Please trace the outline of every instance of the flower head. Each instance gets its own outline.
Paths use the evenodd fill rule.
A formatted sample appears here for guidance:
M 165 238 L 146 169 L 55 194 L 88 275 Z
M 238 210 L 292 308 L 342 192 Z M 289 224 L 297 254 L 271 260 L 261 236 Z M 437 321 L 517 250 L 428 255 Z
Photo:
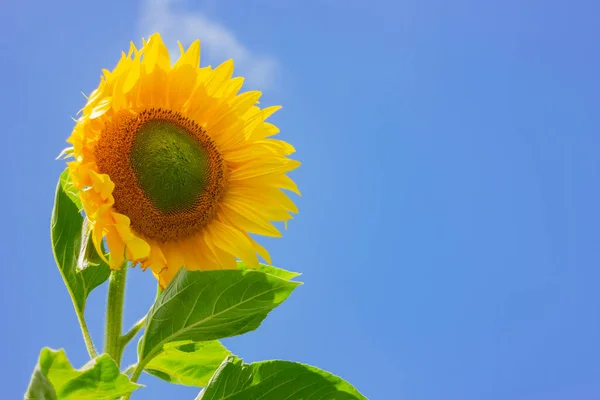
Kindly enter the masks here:
M 73 183 L 79 189 L 82 202 L 99 254 L 104 238 L 110 251 L 110 267 L 118 270 L 127 260 L 151 268 L 163 288 L 182 266 L 191 270 L 234 269 L 238 258 L 252 266 L 258 265 L 257 254 L 270 263 L 270 255 L 249 234 L 281 236 L 272 222 L 289 220 L 298 210 L 282 189 L 299 193 L 295 183 L 285 174 L 299 166 L 299 162 L 288 158 L 295 150 L 290 144 L 270 137 L 280 132 L 277 127 L 264 121 L 280 107 L 259 108 L 256 104 L 262 93 L 255 91 L 239 94 L 244 78 L 232 78 L 233 62 L 228 60 L 216 68 L 199 67 L 200 44 L 197 40 L 185 52 L 180 43 L 181 56 L 171 64 L 169 53 L 159 34 L 153 34 L 139 51 L 132 42 L 128 55 L 123 54 L 114 71 L 104 70 L 99 86 L 89 97 L 68 141 L 72 144 L 75 160 L 68 163 Z

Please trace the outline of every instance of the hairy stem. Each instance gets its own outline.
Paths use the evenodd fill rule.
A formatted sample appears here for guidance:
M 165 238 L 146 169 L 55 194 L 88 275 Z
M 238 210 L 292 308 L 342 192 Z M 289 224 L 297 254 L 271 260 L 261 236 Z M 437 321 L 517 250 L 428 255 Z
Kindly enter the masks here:
M 146 317 L 144 317 L 138 321 L 127 333 L 122 336 L 121 337 L 121 346 L 124 348 L 136 335 L 142 328 L 144 326 Z
M 84 315 L 83 310 L 81 313 L 76 310 L 76 314 L 79 322 L 86 348 L 91 359 L 95 359 L 98 355 L 90 335 Z
M 135 368 L 130 379 L 131 382 L 136 383 L 139 378 L 140 377 L 147 362 L 143 363 L 141 359 L 135 366 Z M 124 397 L 123 396 L 123 400 L 129 400 L 131 396 L 132 393 L 130 393 Z
M 122 341 L 121 339 L 125 289 L 127 266 L 125 263 L 120 270 L 113 270 L 110 274 L 107 304 L 105 334 L 105 344 L 104 351 L 111 356 L 120 368 L 121 359 L 123 351 Z

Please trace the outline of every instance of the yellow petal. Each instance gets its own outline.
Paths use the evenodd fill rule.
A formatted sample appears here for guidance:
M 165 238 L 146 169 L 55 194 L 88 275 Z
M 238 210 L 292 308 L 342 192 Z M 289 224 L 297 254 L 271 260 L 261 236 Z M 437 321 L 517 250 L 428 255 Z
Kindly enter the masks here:
M 231 170 L 230 180 L 242 180 L 249 179 L 266 175 L 271 175 L 285 173 L 297 168 L 301 165 L 300 161 L 283 158 L 275 161 L 271 160 L 265 162 L 256 159 L 239 167 L 232 171 Z
M 206 229 L 208 230 L 215 246 L 231 254 L 236 256 L 249 265 L 256 266 L 258 265 L 258 261 L 252 245 L 242 232 L 216 220 L 208 225 Z
M 224 217 L 232 224 L 236 226 L 241 230 L 270 237 L 281 237 L 281 233 L 268 220 L 252 210 L 252 208 L 243 206 L 243 203 L 229 203 L 225 198 L 221 208 Z
M 175 65 L 175 67 L 180 67 L 184 65 L 189 65 L 195 69 L 199 67 L 200 61 L 200 41 L 196 39 L 189 47 L 188 49 L 184 54 L 182 45 L 178 41 L 178 44 L 182 52 L 182 54 L 179 59 Z
M 122 89 L 124 93 L 129 93 L 137 83 L 139 81 L 140 77 L 141 66 L 139 62 L 132 62 L 131 67 L 127 73 L 127 75 L 123 85 L 123 89 Z
M 99 118 L 111 108 L 112 97 L 107 97 L 98 102 L 98 103 L 93 109 L 89 117 L 91 119 Z
M 157 67 L 165 71 L 170 69 L 170 59 L 168 50 L 162 40 L 160 34 L 156 33 L 149 37 L 149 39 L 147 44 L 144 49 L 144 57 L 143 61 L 146 73 L 151 74 L 155 69 Z
M 130 259 L 135 262 L 148 257 L 150 253 L 150 245 L 144 240 L 134 235 L 130 227 L 130 220 L 127 216 L 117 213 L 112 213 L 116 223 L 115 228 L 124 242 Z
M 95 191 L 101 195 L 103 200 L 108 199 L 111 195 L 114 188 L 114 184 L 111 180 L 109 176 L 105 174 L 100 174 L 93 170 L 89 170 L 89 175 L 92 181 L 93 186 Z
M 269 252 L 252 238 L 250 235 L 246 235 L 246 236 L 252 244 L 254 247 L 257 253 L 264 259 L 266 263 L 270 265 L 272 262 Z
M 249 91 L 251 92 L 246 92 L 237 96 L 231 101 L 230 106 L 236 113 L 240 115 L 244 115 L 250 107 L 257 103 L 262 94 L 260 91 Z
M 185 266 L 185 259 L 181 251 L 179 251 L 178 243 L 174 242 L 167 242 L 162 245 L 162 250 L 164 255 L 167 260 L 167 265 L 170 269 L 175 268 L 179 269 L 180 267 Z
M 116 229 L 109 227 L 106 237 L 106 241 L 109 249 L 110 255 L 109 265 L 112 270 L 117 270 L 122 268 L 125 262 L 125 245 L 117 233 Z
M 206 246 L 206 248 L 214 258 L 216 262 L 213 269 L 236 269 L 237 267 L 235 256 L 229 253 L 214 245 L 213 241 L 208 235 L 204 235 L 204 239 L 203 242 Z
M 233 73 L 234 67 L 233 60 L 227 60 L 217 67 L 212 73 L 207 81 L 206 88 L 209 95 L 214 94 L 222 84 L 230 79 Z
M 172 280 L 180 269 L 182 268 L 180 267 L 170 267 L 168 266 L 164 268 L 158 273 L 155 273 L 153 270 L 153 274 L 157 277 L 159 282 L 159 286 L 164 290 Z
M 95 223 L 89 228 L 92 229 L 92 240 L 97 253 L 105 263 L 109 264 L 110 263 L 104 254 L 104 250 L 102 246 L 102 242 L 104 237 L 104 230 L 99 223 Z

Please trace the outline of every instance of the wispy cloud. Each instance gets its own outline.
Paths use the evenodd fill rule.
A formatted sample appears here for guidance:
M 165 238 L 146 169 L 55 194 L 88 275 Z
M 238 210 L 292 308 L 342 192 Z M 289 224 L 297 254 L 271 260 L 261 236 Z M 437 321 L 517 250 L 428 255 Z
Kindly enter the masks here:
M 200 39 L 202 47 L 202 64 L 207 65 L 207 60 L 214 65 L 231 58 L 235 60 L 237 73 L 245 76 L 247 86 L 258 89 L 264 89 L 271 85 L 278 72 L 278 62 L 273 56 L 256 54 L 243 44 L 230 29 L 209 18 L 202 12 L 189 10 L 185 0 L 143 0 L 139 23 L 140 35 L 147 37 L 154 32 L 160 32 L 168 47 L 178 55 L 179 51 L 175 42 L 180 41 L 185 47 L 196 39 Z

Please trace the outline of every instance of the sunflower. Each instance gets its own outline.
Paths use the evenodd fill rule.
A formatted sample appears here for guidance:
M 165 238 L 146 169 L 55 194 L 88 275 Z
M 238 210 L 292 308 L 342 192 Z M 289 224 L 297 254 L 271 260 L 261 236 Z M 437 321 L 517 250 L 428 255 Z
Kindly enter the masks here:
M 287 157 L 295 151 L 291 144 L 270 138 L 280 130 L 265 120 L 281 107 L 257 107 L 261 92 L 251 91 L 239 94 L 243 81 L 241 77 L 232 78 L 233 62 L 229 60 L 215 68 L 199 66 L 200 42 L 196 41 L 185 51 L 180 43 L 180 58 L 172 65 L 168 51 L 159 34 L 153 34 L 139 51 L 132 42 L 127 56 L 124 52 L 113 71 L 104 70 L 98 88 L 91 93 L 68 140 L 74 160 L 68 166 L 73 184 L 79 189 L 83 207 L 96 249 L 101 255 L 104 239 L 110 253 L 109 266 L 118 270 L 128 262 L 152 269 L 163 289 L 181 267 L 191 270 L 236 269 L 236 258 L 251 266 L 258 266 L 258 255 L 270 264 L 270 254 L 249 235 L 254 234 L 276 237 L 282 236 L 272 222 L 287 222 L 298 209 L 282 189 L 300 194 L 296 185 L 286 174 L 300 165 Z

